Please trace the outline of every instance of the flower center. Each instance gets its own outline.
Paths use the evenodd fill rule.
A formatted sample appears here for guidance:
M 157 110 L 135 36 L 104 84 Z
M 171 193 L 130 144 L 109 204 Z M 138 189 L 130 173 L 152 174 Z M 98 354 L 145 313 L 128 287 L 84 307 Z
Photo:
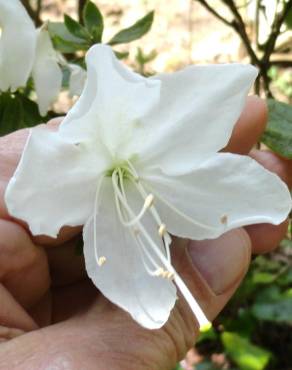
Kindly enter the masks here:
M 136 243 L 140 253 L 143 264 L 146 270 L 151 276 L 165 278 L 174 281 L 188 303 L 198 320 L 201 327 L 210 324 L 200 307 L 183 281 L 172 266 L 170 252 L 171 237 L 167 231 L 167 226 L 162 222 L 155 206 L 155 198 L 153 194 L 147 192 L 143 186 L 138 174 L 133 166 L 130 162 L 126 163 L 115 167 L 106 173 L 105 176 L 111 177 L 117 213 L 120 221 L 123 226 L 128 229 Z M 142 202 L 141 210 L 138 213 L 133 210 L 127 195 L 126 188 L 129 182 L 132 184 L 141 198 Z M 161 243 L 157 243 L 157 237 L 155 238 L 149 233 L 144 225 L 143 220 L 146 214 L 150 215 L 157 227 L 156 231 L 160 239 Z M 96 229 L 94 226 L 94 243 L 95 257 L 98 265 L 101 266 L 107 261 L 105 256 L 98 256 L 97 249 L 97 242 Z M 105 177 L 102 177 L 97 187 L 94 206 L 94 225 L 96 225 L 96 219 L 98 204 L 98 200 L 102 182 Z

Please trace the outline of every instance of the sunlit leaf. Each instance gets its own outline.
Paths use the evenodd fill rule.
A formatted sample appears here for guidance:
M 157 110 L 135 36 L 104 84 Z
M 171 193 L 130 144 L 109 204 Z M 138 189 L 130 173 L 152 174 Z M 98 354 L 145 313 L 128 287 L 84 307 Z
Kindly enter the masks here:
M 282 156 L 287 158 L 292 159 L 292 106 L 272 99 L 268 99 L 269 116 L 268 125 L 266 130 L 263 135 L 261 140 L 265 144 L 275 152 Z
M 263 370 L 266 366 L 271 358 L 271 353 L 253 344 L 248 340 L 239 336 L 238 334 L 229 332 L 224 332 L 221 336 L 222 342 L 227 353 L 234 362 L 243 370 Z
M 139 39 L 149 31 L 152 25 L 154 17 L 154 11 L 152 11 L 149 13 L 130 27 L 122 30 L 115 35 L 108 43 L 110 45 L 114 45 L 124 43 L 126 43 Z
M 64 17 L 64 22 L 66 27 L 71 34 L 76 37 L 79 38 L 87 40 L 90 40 L 90 35 L 84 27 L 75 20 L 68 15 L 65 14 Z
M 83 9 L 83 20 L 86 28 L 90 35 L 91 35 L 94 42 L 97 43 L 101 42 L 104 27 L 103 18 L 101 13 L 97 6 L 92 2 L 88 0 Z

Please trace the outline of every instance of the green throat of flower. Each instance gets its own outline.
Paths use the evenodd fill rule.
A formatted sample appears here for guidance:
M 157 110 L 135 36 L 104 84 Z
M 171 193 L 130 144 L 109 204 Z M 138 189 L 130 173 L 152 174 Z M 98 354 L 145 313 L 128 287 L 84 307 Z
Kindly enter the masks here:
M 128 161 L 114 167 L 107 171 L 100 180 L 96 192 L 94 206 L 94 225 L 96 225 L 96 218 L 98 211 L 98 207 L 99 195 L 102 184 L 105 177 L 110 177 L 112 184 L 116 209 L 120 222 L 127 230 L 131 235 L 140 253 L 143 264 L 147 272 L 154 278 L 162 278 L 174 281 L 188 303 L 198 320 L 201 326 L 209 325 L 209 321 L 183 281 L 172 266 L 170 251 L 171 237 L 167 231 L 167 227 L 160 217 L 155 204 L 156 200 L 155 196 L 148 191 L 132 164 Z M 126 191 L 130 183 L 141 199 L 141 208 L 139 212 L 133 210 L 130 200 L 130 194 Z M 95 257 L 98 267 L 96 268 L 101 268 L 107 261 L 106 256 L 98 256 L 97 243 L 96 227 L 94 227 L 94 247 Z M 150 216 L 156 227 L 156 232 L 159 238 L 157 240 L 157 235 L 153 237 L 153 229 L 150 234 L 144 222 L 144 218 Z

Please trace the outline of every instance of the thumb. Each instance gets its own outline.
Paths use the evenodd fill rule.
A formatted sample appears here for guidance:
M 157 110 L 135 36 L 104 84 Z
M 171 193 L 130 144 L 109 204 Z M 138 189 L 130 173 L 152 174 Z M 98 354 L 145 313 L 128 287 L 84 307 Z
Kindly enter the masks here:
M 195 241 L 177 241 L 174 250 L 173 260 L 177 270 L 200 305 L 209 320 L 213 320 L 229 300 L 239 285 L 248 269 L 251 253 L 251 242 L 247 232 L 243 229 L 236 229 L 226 233 L 217 239 L 213 240 Z

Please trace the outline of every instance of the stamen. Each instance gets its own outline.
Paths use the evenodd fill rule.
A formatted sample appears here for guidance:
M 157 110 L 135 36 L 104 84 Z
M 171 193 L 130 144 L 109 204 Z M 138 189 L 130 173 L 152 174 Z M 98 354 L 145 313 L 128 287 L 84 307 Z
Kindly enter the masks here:
M 205 229 L 214 231 L 215 227 L 212 227 L 206 224 L 205 224 L 193 219 L 182 212 L 158 194 L 156 193 L 155 195 L 161 202 L 165 204 L 172 210 L 178 214 L 182 218 L 195 225 Z M 147 186 L 149 189 L 153 191 L 153 190 L 149 184 L 147 184 Z
M 94 225 L 93 229 L 94 235 L 94 252 L 96 261 L 99 266 L 101 266 L 106 262 L 106 258 L 104 256 L 100 257 L 98 256 L 97 249 L 97 244 L 96 225 L 96 218 L 98 209 L 98 205 L 99 195 L 104 177 L 102 175 L 98 183 L 95 196 L 94 207 L 93 221 Z
M 149 194 L 146 198 L 144 204 L 144 206 L 143 207 L 147 209 L 151 207 L 152 206 L 154 201 L 154 197 L 153 194 Z
M 173 279 L 183 295 L 197 319 L 201 327 L 206 326 L 209 322 L 204 313 L 181 278 L 176 272 L 170 262 L 168 239 L 165 237 L 170 234 L 166 233 L 163 238 L 166 250 L 168 252 L 166 257 L 160 248 L 152 239 L 139 219 L 136 219 L 136 223 L 139 228 L 139 235 L 132 234 L 138 242 L 138 243 L 142 248 L 143 263 L 147 271 L 152 275 L 157 276 L 157 272 L 161 276 L 169 279 Z M 121 209 L 120 204 L 124 207 L 124 211 L 128 214 L 129 218 L 136 218 L 134 213 L 127 201 L 124 189 L 123 188 L 123 177 L 120 170 L 120 176 L 119 174 L 119 170 L 115 170 L 112 175 L 112 183 L 114 188 L 115 198 L 117 206 L 117 210 L 122 223 L 125 223 L 122 210 Z M 214 230 L 210 226 L 202 224 L 183 214 L 165 200 L 159 197 L 159 199 L 184 218 L 198 226 Z M 141 238 L 140 233 L 145 239 L 151 249 L 160 260 L 164 267 L 159 267 Z M 133 178 L 132 181 L 136 186 L 145 200 L 148 196 L 139 182 L 133 181 Z M 154 207 L 152 205 L 150 209 L 154 219 L 158 221 L 159 228 L 162 223 L 158 214 Z M 145 255 L 151 263 L 156 269 L 155 271 L 151 270 L 147 263 L 143 260 Z M 133 174 L 138 177 L 135 170 L 129 162 L 129 166 Z M 118 182 L 119 179 L 122 191 L 121 192 Z
M 102 266 L 106 261 L 106 257 L 102 256 L 103 257 L 99 257 L 97 262 L 99 266 Z
M 225 213 L 224 215 L 222 215 L 220 219 L 221 223 L 226 225 L 228 221 L 228 217 Z
M 167 230 L 166 229 L 166 225 L 162 223 L 159 227 L 158 232 L 158 234 L 162 237 L 166 234 Z

